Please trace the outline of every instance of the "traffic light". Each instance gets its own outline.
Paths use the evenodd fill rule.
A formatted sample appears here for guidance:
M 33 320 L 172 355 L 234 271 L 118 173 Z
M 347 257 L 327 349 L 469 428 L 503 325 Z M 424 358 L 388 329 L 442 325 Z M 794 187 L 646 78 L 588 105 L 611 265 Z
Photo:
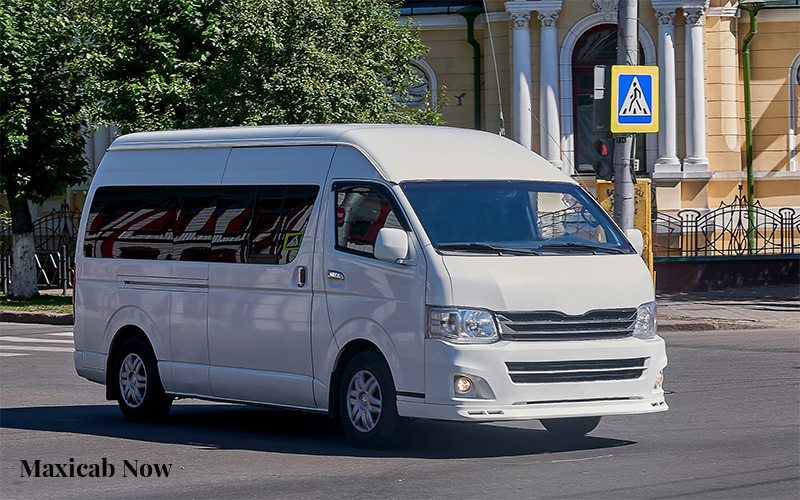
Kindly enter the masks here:
M 613 174 L 613 139 L 606 138 L 604 139 L 599 139 L 594 142 L 594 150 L 596 155 L 596 159 L 593 163 L 593 168 L 598 178 L 605 180 L 612 180 Z

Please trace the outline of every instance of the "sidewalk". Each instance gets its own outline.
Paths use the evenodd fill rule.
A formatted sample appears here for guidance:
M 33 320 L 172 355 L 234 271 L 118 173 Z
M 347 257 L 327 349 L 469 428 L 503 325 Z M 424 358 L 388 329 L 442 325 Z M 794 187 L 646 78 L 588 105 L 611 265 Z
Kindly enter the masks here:
M 787 327 L 795 328 L 800 334 L 800 285 L 771 285 L 734 288 L 704 292 L 661 294 L 657 295 L 658 327 L 659 331 L 685 331 Z
M 688 331 L 788 327 L 796 328 L 800 334 L 800 285 L 772 285 L 768 286 L 745 287 L 705 292 L 662 294 L 657 295 L 658 327 L 659 331 Z M 0 313 L 0 322 L 13 322 L 72 325 L 72 315 L 43 312 L 4 312 Z M 42 290 L 41 293 L 62 293 L 58 290 Z M 69 288 L 68 295 L 73 292 Z

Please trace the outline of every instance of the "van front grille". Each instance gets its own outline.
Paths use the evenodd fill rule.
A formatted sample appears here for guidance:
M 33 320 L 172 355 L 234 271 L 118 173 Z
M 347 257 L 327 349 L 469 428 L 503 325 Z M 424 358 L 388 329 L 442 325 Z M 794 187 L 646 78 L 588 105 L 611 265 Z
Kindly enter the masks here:
M 648 357 L 625 359 L 563 361 L 545 362 L 506 362 L 509 375 L 514 383 L 542 383 L 628 380 L 640 378 L 646 369 Z
M 572 316 L 553 311 L 529 312 L 502 312 L 497 314 L 501 324 L 501 339 L 506 340 L 540 341 L 569 340 L 619 339 L 632 336 L 636 317 L 636 308 L 624 309 L 594 310 L 582 315 Z

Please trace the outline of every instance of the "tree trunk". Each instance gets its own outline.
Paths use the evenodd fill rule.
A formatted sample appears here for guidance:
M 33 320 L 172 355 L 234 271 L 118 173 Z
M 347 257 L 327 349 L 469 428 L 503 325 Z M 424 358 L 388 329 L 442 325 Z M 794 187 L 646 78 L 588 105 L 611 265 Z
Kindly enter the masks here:
M 33 225 L 27 200 L 23 200 L 9 196 L 9 202 L 12 218 L 12 226 L 13 264 L 8 296 L 18 299 L 31 299 L 38 294 Z

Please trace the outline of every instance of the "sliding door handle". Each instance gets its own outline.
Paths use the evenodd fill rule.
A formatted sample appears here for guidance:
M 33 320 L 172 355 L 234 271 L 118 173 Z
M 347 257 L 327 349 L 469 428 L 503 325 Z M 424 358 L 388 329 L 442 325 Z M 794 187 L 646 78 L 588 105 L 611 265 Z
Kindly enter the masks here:
M 307 274 L 305 266 L 298 266 L 296 269 L 296 281 L 299 288 L 305 287 L 306 283 L 306 276 Z

